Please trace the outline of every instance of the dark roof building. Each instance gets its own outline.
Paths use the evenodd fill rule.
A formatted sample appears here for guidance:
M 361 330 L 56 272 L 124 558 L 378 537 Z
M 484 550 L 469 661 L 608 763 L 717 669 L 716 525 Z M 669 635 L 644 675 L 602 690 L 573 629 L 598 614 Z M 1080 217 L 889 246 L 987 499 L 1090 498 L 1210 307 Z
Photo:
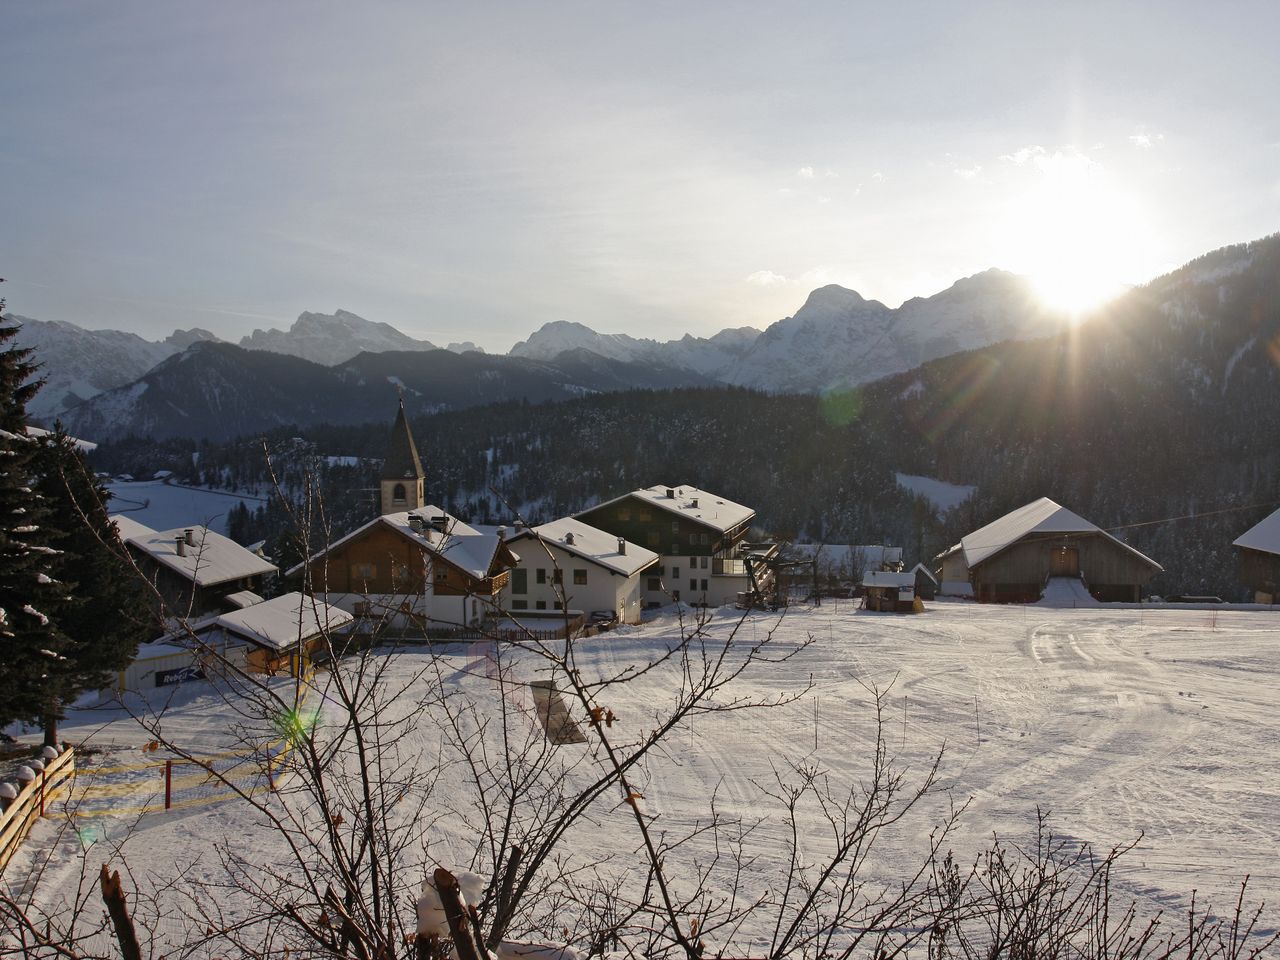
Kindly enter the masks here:
M 1280 510 L 1277 510 L 1240 536 L 1233 544 L 1237 551 L 1239 579 L 1254 593 L 1254 601 L 1259 603 L 1274 604 L 1280 596 Z

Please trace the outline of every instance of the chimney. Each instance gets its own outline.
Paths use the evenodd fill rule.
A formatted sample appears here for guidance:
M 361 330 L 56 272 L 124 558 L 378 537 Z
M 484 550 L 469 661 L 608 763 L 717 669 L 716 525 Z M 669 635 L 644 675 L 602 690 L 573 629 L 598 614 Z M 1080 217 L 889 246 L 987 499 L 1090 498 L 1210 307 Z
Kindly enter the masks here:
M 193 546 L 195 545 L 193 528 L 184 528 L 184 537 L 185 541 L 188 546 Z
M 514 522 L 514 528 L 517 533 L 519 533 L 525 530 L 526 526 L 525 522 L 521 519 L 516 519 Z
M 691 508 L 697 509 L 699 505 L 699 501 L 698 498 L 691 498 Z
M 182 557 L 186 557 L 186 548 L 187 544 L 185 539 L 181 536 L 175 537 L 175 544 L 177 556 Z
M 506 534 L 506 527 L 503 525 L 499 525 L 496 532 L 498 541 L 504 541 Z
M 412 513 L 410 513 L 408 517 L 408 524 L 411 530 L 415 532 L 422 532 L 423 524 L 423 518 L 419 515 Z
M 567 545 L 574 545 L 574 534 L 571 532 L 567 532 L 564 537 L 564 541 L 563 542 Z
M 622 536 L 617 538 L 618 553 L 621 555 L 626 555 L 626 541 Z
M 666 497 L 669 499 L 675 499 L 675 492 L 673 488 L 666 488 Z

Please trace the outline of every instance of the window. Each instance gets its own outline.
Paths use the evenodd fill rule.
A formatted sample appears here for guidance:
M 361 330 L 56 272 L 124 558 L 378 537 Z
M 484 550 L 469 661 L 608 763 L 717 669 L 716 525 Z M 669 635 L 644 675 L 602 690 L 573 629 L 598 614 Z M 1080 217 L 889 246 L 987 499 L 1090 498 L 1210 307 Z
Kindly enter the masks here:
M 705 532 L 700 534 L 700 543 L 705 546 L 709 544 L 709 535 Z
M 446 582 L 449 578 L 447 569 L 439 565 L 435 570 L 434 580 L 438 583 Z
M 514 594 L 527 594 L 527 590 L 528 570 L 523 568 L 514 568 L 511 572 L 511 592 Z
M 528 601 L 523 599 L 513 599 L 510 607 L 514 610 L 528 610 Z
M 625 522 L 630 521 L 631 517 L 631 512 L 629 507 L 620 507 L 617 511 L 617 520 Z
M 351 576 L 358 580 L 372 580 L 376 578 L 377 572 L 375 563 L 353 563 L 351 569 Z
M 674 555 L 679 552 L 679 544 L 675 543 L 671 544 L 670 554 Z
M 391 570 L 392 580 L 397 587 L 403 587 L 408 585 L 411 579 L 411 573 L 408 565 L 397 561 L 392 561 Z
M 692 578 L 689 580 L 690 586 L 690 592 L 697 592 L 698 583 L 696 579 Z
M 536 584 L 546 584 L 546 572 L 545 568 L 538 568 L 536 571 Z
M 698 558 L 695 556 L 689 556 L 689 565 L 691 569 L 696 569 L 698 565 Z
M 676 566 L 672 566 L 672 580 L 678 580 L 680 576 L 680 568 Z
M 557 568 L 552 571 L 553 575 L 552 579 L 554 584 L 561 584 L 563 581 L 563 571 Z
M 576 585 L 587 585 L 587 575 L 588 571 L 585 569 L 574 569 L 573 574 L 573 583 Z
M 679 533 L 679 520 L 673 520 L 671 524 L 672 533 Z
M 554 610 L 562 610 L 563 608 L 561 601 L 554 601 Z
M 708 565 L 709 557 L 704 555 L 700 559 L 700 569 L 707 569 Z
M 660 577 L 649 577 L 647 589 L 652 592 L 661 591 L 661 581 Z
M 696 532 L 691 532 L 688 537 L 690 545 L 696 545 L 698 541 L 698 536 Z
M 680 601 L 680 593 L 678 590 L 674 590 L 671 595 L 673 601 Z
M 402 504 L 406 502 L 406 490 L 404 484 L 398 483 L 394 485 L 392 493 L 392 501 L 396 504 Z
M 535 602 L 535 608 L 538 610 L 547 610 L 547 604 L 545 600 L 539 600 Z
M 652 530 L 647 533 L 647 539 L 648 545 L 655 548 L 659 545 L 660 535 L 658 531 Z
M 651 518 L 651 514 L 649 510 L 645 509 L 639 509 L 638 512 L 638 519 L 641 521 L 649 521 Z
M 704 593 L 708 590 L 708 583 L 707 579 L 701 579 L 700 583 L 701 587 L 701 591 Z

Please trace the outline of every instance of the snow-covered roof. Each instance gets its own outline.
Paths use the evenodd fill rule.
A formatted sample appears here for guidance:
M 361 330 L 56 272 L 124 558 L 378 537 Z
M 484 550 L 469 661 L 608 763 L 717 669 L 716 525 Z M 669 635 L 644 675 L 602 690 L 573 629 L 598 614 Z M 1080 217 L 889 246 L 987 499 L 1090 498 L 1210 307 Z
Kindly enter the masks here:
M 863 576 L 863 587 L 896 588 L 902 589 L 914 587 L 915 581 L 915 572 L 890 572 L 879 570 L 866 570 Z
M 1030 535 L 1051 537 L 1057 534 L 1098 534 L 1112 541 L 1158 570 L 1163 569 L 1159 564 L 1085 519 L 1048 498 L 1044 497 L 1011 512 L 962 538 L 961 544 L 966 564 L 971 568 Z
M 382 524 L 411 540 L 427 552 L 442 559 L 478 580 L 488 577 L 502 540 L 495 533 L 476 529 L 432 504 L 414 510 L 384 514 L 349 533 L 310 558 L 305 562 L 311 562 L 363 535 L 373 527 Z M 305 564 L 300 563 L 286 571 L 286 576 L 292 576 L 301 570 Z M 411 515 L 422 519 L 422 525 L 418 530 L 410 523 Z M 443 532 L 432 527 L 432 518 L 444 518 L 439 522 Z
M 263 602 L 263 597 L 252 591 L 246 590 L 228 594 L 223 600 L 232 605 L 238 609 L 242 609 Z
M 660 484 L 635 490 L 589 509 L 594 510 L 630 498 L 636 498 L 671 513 L 688 518 L 723 533 L 753 519 L 756 513 L 753 509 L 692 486 L 668 486 Z
M 660 558 L 657 553 L 625 541 L 625 553 L 619 551 L 619 538 L 574 518 L 563 518 L 518 533 L 511 537 L 511 541 L 535 539 L 535 535 L 565 551 L 623 576 L 631 576 L 656 563 Z M 529 543 L 525 549 L 538 552 L 540 547 Z
M 924 563 L 920 562 L 908 572 L 914 576 L 917 572 L 922 572 L 932 581 L 937 584 L 938 580 Z
M 1247 531 L 1234 541 L 1234 546 L 1273 554 L 1280 554 L 1280 510 L 1277 510 Z
M 195 525 L 164 531 L 156 531 L 123 515 L 113 515 L 122 541 L 147 553 L 151 558 L 202 588 L 243 578 L 276 572 L 275 566 L 232 540 L 203 526 Z M 192 531 L 193 543 L 184 547 L 184 555 L 179 555 L 176 540 L 183 537 L 187 529 Z
M 68 436 L 68 439 L 75 448 L 82 452 L 87 453 L 91 452 L 97 449 L 98 444 L 90 441 Z M 29 425 L 24 428 L 26 434 L 31 437 L 39 439 L 53 436 L 53 432 L 45 429 Z
M 329 630 L 339 630 L 354 621 L 352 614 L 301 593 L 293 592 L 214 618 L 213 623 L 227 631 L 259 645 L 276 650 L 285 650 Z

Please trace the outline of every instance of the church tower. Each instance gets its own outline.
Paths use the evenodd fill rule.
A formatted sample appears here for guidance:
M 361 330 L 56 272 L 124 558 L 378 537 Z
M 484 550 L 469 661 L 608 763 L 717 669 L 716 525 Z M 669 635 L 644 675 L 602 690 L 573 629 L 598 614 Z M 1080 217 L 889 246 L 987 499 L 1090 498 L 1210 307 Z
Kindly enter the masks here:
M 413 437 L 406 419 L 403 401 L 401 397 L 398 413 L 391 434 L 387 454 L 381 476 L 381 515 L 414 510 L 425 505 L 424 472 Z

